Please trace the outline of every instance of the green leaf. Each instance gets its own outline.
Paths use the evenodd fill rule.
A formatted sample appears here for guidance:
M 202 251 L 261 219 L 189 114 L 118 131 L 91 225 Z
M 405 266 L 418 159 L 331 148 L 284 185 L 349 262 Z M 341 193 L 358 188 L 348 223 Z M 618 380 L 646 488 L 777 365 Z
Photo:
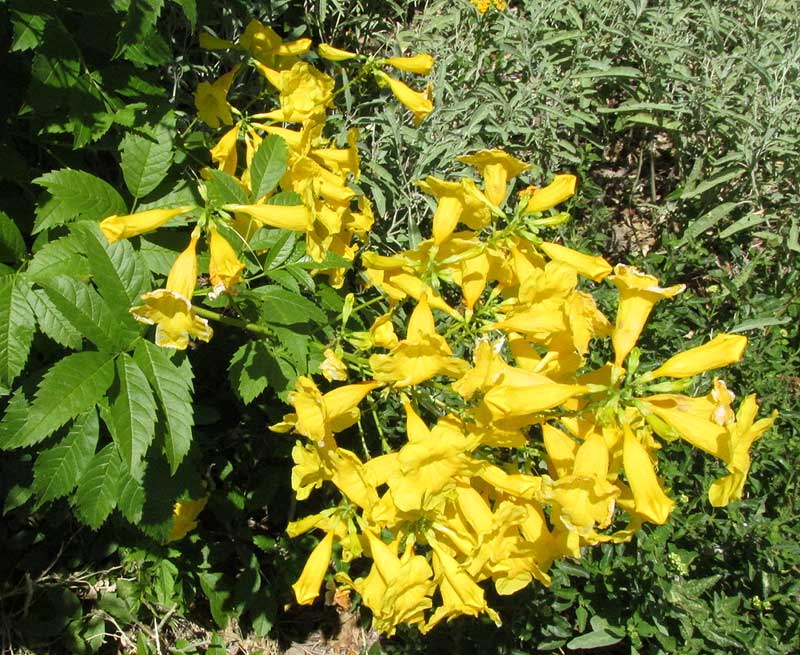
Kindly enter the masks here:
M 18 446 L 13 445 L 15 439 L 24 432 L 25 425 L 28 419 L 30 408 L 30 404 L 24 388 L 20 387 L 14 393 L 6 408 L 5 413 L 0 424 L 0 449 L 11 449 Z
M 93 408 L 76 419 L 65 438 L 57 445 L 50 449 L 42 452 L 37 458 L 33 468 L 34 474 L 33 490 L 38 495 L 38 505 L 69 494 L 77 485 L 95 453 L 99 435 L 99 423 L 96 410 Z
M 80 219 L 91 220 L 100 220 L 114 214 L 123 215 L 127 213 L 126 205 L 119 193 L 108 183 L 86 172 L 65 168 L 50 172 L 32 181 L 45 188 L 51 197 L 37 208 L 33 233 Z
M 123 139 L 121 145 L 121 166 L 125 183 L 131 194 L 136 198 L 142 197 L 152 191 L 166 178 L 173 159 L 173 135 L 166 125 L 159 123 L 154 127 L 144 131 L 140 134 L 129 132 Z
M 142 41 L 154 31 L 156 23 L 164 4 L 164 0 L 129 0 L 127 15 L 123 21 L 122 28 L 118 36 L 118 44 L 117 53 L 122 52 L 126 46 L 137 44 Z
M 46 281 L 59 274 L 66 274 L 74 278 L 88 280 L 91 274 L 89 264 L 81 251 L 80 243 L 74 236 L 70 235 L 45 244 L 35 254 L 29 263 L 26 273 L 33 282 L 42 279 Z
M 65 318 L 52 302 L 43 289 L 32 289 L 28 296 L 28 301 L 36 317 L 37 322 L 42 332 L 59 344 L 73 350 L 80 350 L 83 337 Z
M 214 203 L 218 205 L 231 204 L 249 204 L 250 200 L 247 194 L 235 178 L 223 171 L 215 169 L 207 169 L 212 178 L 206 181 L 209 199 Z
M 18 277 L 9 276 L 0 278 L 0 383 L 10 386 L 14 380 L 24 367 L 27 361 L 33 337 L 35 326 L 34 314 L 26 298 L 26 292 L 23 287 L 23 283 Z
M 750 213 L 741 218 L 719 233 L 718 238 L 723 239 L 743 230 L 748 229 L 760 224 L 768 219 L 769 217 L 762 213 Z
M 257 200 L 274 189 L 286 171 L 288 159 L 288 149 L 284 140 L 276 135 L 266 135 L 254 156 L 250 169 L 250 180 L 253 197 Z
M 80 236 L 90 263 L 93 280 L 101 295 L 108 303 L 110 307 L 127 320 L 132 321 L 127 309 L 132 305 L 137 303 L 142 293 L 150 289 L 149 275 L 139 255 L 133 248 L 129 241 L 125 239 L 109 244 L 100 231 L 96 223 L 83 222 L 72 228 Z
M 704 181 L 692 188 L 686 187 L 681 194 L 681 199 L 685 200 L 693 198 L 698 196 L 709 190 L 743 175 L 746 170 L 737 167 L 726 169 L 709 179 Z
M 20 261 L 27 255 L 27 248 L 22 234 L 14 221 L 4 212 L 0 211 L 0 261 L 11 263 Z
M 197 11 L 196 0 L 172 0 L 173 2 L 181 7 L 193 30 L 196 26 L 197 18 Z
M 321 324 L 326 323 L 326 315 L 315 303 L 300 295 L 276 285 L 267 285 L 253 290 L 253 294 L 257 296 L 262 305 L 261 313 L 264 320 L 269 323 L 283 325 L 289 325 L 306 323 L 310 321 Z
M 567 649 L 572 650 L 588 649 L 599 648 L 616 644 L 622 641 L 622 637 L 614 636 L 603 630 L 598 631 L 593 631 L 570 640 L 566 645 Z
M 140 480 L 133 476 L 126 466 L 120 466 L 120 478 L 118 494 L 118 508 L 124 517 L 131 523 L 135 525 L 139 524 L 142 518 L 145 501 L 145 496 L 144 489 Z
M 141 369 L 129 355 L 123 353 L 116 361 L 118 387 L 112 400 L 110 416 L 113 427 L 112 434 L 124 463 L 133 474 L 138 473 L 141 462 L 155 436 L 156 404 L 147 378 Z
M 138 335 L 129 325 L 120 322 L 104 300 L 91 287 L 65 275 L 59 275 L 46 282 L 42 280 L 38 282 L 44 289 L 49 299 L 57 309 L 75 329 L 97 346 L 101 350 L 116 352 L 122 349 Z
M 245 405 L 249 405 L 254 399 L 266 389 L 269 383 L 269 372 L 270 368 L 268 364 L 272 357 L 266 343 L 262 341 L 249 341 L 238 349 L 233 355 L 229 367 L 229 374 L 232 385 Z
M 729 214 L 738 204 L 733 202 L 728 202 L 720 205 L 694 220 L 687 228 L 677 245 L 680 246 L 697 237 L 712 227 L 723 218 Z
M 193 378 L 191 367 L 187 359 L 179 366 L 173 363 L 163 349 L 148 341 L 142 341 L 135 350 L 134 359 L 146 376 L 158 399 L 166 430 L 164 437 L 166 456 L 173 474 L 188 452 L 192 442 L 192 428 L 194 424 L 192 400 Z
M 70 420 L 89 409 L 99 401 L 112 384 L 114 367 L 113 360 L 108 354 L 96 352 L 82 352 L 69 355 L 52 366 L 43 377 L 37 390 L 34 401 L 30 405 L 27 420 L 17 433 L 9 436 L 5 448 L 26 447 L 40 442 Z
M 92 458 L 84 473 L 73 498 L 75 511 L 78 518 L 93 529 L 98 529 L 117 505 L 118 492 L 120 484 L 120 474 L 124 466 L 113 443 L 109 443 Z
M 35 48 L 41 43 L 46 27 L 46 17 L 42 15 L 12 10 L 10 13 L 12 22 L 14 29 L 14 37 L 9 50 L 11 52 L 30 50 Z

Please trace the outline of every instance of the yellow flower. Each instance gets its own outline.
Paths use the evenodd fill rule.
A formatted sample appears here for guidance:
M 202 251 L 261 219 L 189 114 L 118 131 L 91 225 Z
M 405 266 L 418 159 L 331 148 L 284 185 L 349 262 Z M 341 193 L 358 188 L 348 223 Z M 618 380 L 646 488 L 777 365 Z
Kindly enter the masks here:
M 552 260 L 562 262 L 572 267 L 580 274 L 596 282 L 600 282 L 612 272 L 612 267 L 604 258 L 597 256 L 591 256 L 557 244 L 548 242 L 543 242 L 536 247 L 543 252 Z
M 618 289 L 620 298 L 615 325 L 612 335 L 612 342 L 615 353 L 615 365 L 620 367 L 636 343 L 654 305 L 661 299 L 673 297 L 685 289 L 685 285 L 677 285 L 665 288 L 658 286 L 658 279 L 642 272 L 633 267 L 619 264 L 614 269 L 614 275 L 610 278 Z
M 223 135 L 214 147 L 210 151 L 212 160 L 217 164 L 218 168 L 232 176 L 235 176 L 238 163 L 237 144 L 240 127 L 238 124 Z
M 446 375 L 459 378 L 468 368 L 468 364 L 459 358 L 452 356 L 452 352 L 445 339 L 436 333 L 435 323 L 426 295 L 422 295 L 409 320 L 406 339 L 398 343 L 388 355 L 373 354 L 369 360 L 375 379 L 401 386 L 408 386 L 418 384 L 436 375 Z
M 336 48 L 328 44 L 319 44 L 318 49 L 318 54 L 323 58 L 330 61 L 343 61 L 351 59 L 359 56 L 355 53 L 337 48 Z
M 326 380 L 330 381 L 346 381 L 348 376 L 347 367 L 339 357 L 332 349 L 329 348 L 324 350 L 324 360 L 320 366 L 321 371 Z
M 193 310 L 190 300 L 194 290 L 197 278 L 196 244 L 199 236 L 193 234 L 189 245 L 176 259 L 170 271 L 165 288 L 156 290 L 142 295 L 143 305 L 132 307 L 130 312 L 138 322 L 157 325 L 155 339 L 156 345 L 183 350 L 187 348 L 190 336 L 208 342 L 214 334 L 206 319 L 197 316 Z
M 528 168 L 528 165 L 501 150 L 484 150 L 468 155 L 458 156 L 457 160 L 475 167 L 483 178 L 484 182 L 484 192 L 487 198 L 495 205 L 500 206 L 505 199 L 507 191 L 507 183 L 509 179 L 515 177 Z
M 318 543 L 307 560 L 300 577 L 292 586 L 298 603 L 302 605 L 313 603 L 317 597 L 331 558 L 334 532 L 328 532 L 324 538 Z
M 256 65 L 258 69 L 279 91 L 280 110 L 269 112 L 263 115 L 273 120 L 289 122 L 302 122 L 316 118 L 324 114 L 328 105 L 332 102 L 335 83 L 334 79 L 305 62 L 296 62 L 289 70 L 276 71 L 260 64 Z
M 166 540 L 167 543 L 177 541 L 181 539 L 197 526 L 197 517 L 204 508 L 208 500 L 207 496 L 197 500 L 180 500 L 175 503 L 173 510 L 173 514 L 172 527 L 169 535 Z
M 444 242 L 451 234 L 458 223 L 462 222 L 473 230 L 479 230 L 486 226 L 491 219 L 491 213 L 489 207 L 478 197 L 472 192 L 466 179 L 456 182 L 450 182 L 430 176 L 425 179 L 417 181 L 416 185 L 425 192 L 438 198 L 437 206 L 433 219 L 433 243 L 438 245 Z
M 221 124 L 230 125 L 233 121 L 231 114 L 231 106 L 227 101 L 227 96 L 234 78 L 238 70 L 238 66 L 212 83 L 202 81 L 197 87 L 194 98 L 199 118 L 213 128 L 219 128 Z
M 647 450 L 640 442 L 628 425 L 624 424 L 623 464 L 627 478 L 633 494 L 636 513 L 652 523 L 661 524 L 665 523 L 675 503 L 667 497 L 660 485 L 650 456 Z
M 727 467 L 730 474 L 713 482 L 708 493 L 711 504 L 716 507 L 723 507 L 733 500 L 741 499 L 744 486 L 750 466 L 750 456 L 749 451 L 753 443 L 762 436 L 765 431 L 771 427 L 777 417 L 777 411 L 770 416 L 754 422 L 758 409 L 755 395 L 751 394 L 742 402 L 736 415 L 736 421 L 727 425 L 727 436 L 725 448 L 721 456 Z
M 417 54 L 417 55 L 406 57 L 393 57 L 382 60 L 378 63 L 391 66 L 399 70 L 422 75 L 427 75 L 431 70 L 434 64 L 434 60 L 432 56 L 428 54 Z
M 687 350 L 670 358 L 655 370 L 646 374 L 639 379 L 643 381 L 660 377 L 683 378 L 692 377 L 706 371 L 724 367 L 737 362 L 741 359 L 747 344 L 747 338 L 741 335 L 725 334 L 720 334 L 704 345 Z
M 412 89 L 402 82 L 388 75 L 382 71 L 375 71 L 375 75 L 380 82 L 388 86 L 397 99 L 402 104 L 413 113 L 415 125 L 419 125 L 424 119 L 433 109 L 433 105 L 431 100 L 432 88 L 430 83 L 424 92 L 418 92 Z
M 726 429 L 712 420 L 711 411 L 708 416 L 699 415 L 694 410 L 693 399 L 678 395 L 663 394 L 659 396 L 653 396 L 639 400 L 647 418 L 648 411 L 664 422 L 682 438 L 694 446 L 718 458 L 723 458 L 726 447 L 725 443 Z
M 543 188 L 533 188 L 528 191 L 522 193 L 529 196 L 525 210 L 526 213 L 537 212 L 542 212 L 552 208 L 574 195 L 577 181 L 576 176 L 569 174 L 561 174 L 555 176 L 554 180 L 547 186 Z
M 109 243 L 137 236 L 154 230 L 161 226 L 174 217 L 188 212 L 194 208 L 190 206 L 182 206 L 172 209 L 155 209 L 124 216 L 113 215 L 108 217 L 101 222 L 99 227 Z
M 311 230 L 313 218 L 308 208 L 303 205 L 242 205 L 234 204 L 225 206 L 225 209 L 246 214 L 262 225 L 279 228 L 305 232 Z
M 209 275 L 213 290 L 209 297 L 213 299 L 223 292 L 230 292 L 234 285 L 241 281 L 241 274 L 245 265 L 239 261 L 233 249 L 225 238 L 220 235 L 216 226 L 211 225 L 209 246 L 210 250 Z
M 295 62 L 295 56 L 309 52 L 312 41 L 307 38 L 287 42 L 283 42 L 279 35 L 270 27 L 264 25 L 253 18 L 248 25 L 239 40 L 239 47 L 245 49 L 263 65 L 274 67 L 283 67 L 285 64 Z

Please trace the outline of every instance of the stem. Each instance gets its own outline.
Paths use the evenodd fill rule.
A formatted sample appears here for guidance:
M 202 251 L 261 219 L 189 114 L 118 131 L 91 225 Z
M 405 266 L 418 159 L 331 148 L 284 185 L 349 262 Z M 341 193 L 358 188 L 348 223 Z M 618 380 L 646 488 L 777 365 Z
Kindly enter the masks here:
M 264 326 L 225 316 L 219 313 L 197 306 L 193 306 L 195 313 L 200 316 L 228 325 L 244 329 L 261 336 L 272 336 L 271 330 Z

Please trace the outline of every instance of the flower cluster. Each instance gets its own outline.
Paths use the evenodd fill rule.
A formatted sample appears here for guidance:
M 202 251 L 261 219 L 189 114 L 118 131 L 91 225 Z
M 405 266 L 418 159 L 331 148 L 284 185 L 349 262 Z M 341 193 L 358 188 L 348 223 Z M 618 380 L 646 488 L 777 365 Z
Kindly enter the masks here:
M 324 533 L 294 587 L 298 603 L 311 603 L 317 596 L 337 543 L 343 562 L 369 557 L 371 565 L 363 576 L 335 575 L 339 586 L 357 591 L 373 614 L 376 629 L 391 634 L 399 624 L 413 624 L 426 632 L 443 619 L 484 613 L 498 623 L 498 616 L 487 604 L 481 582 L 491 580 L 498 594 L 512 594 L 535 580 L 548 585 L 548 569 L 557 558 L 580 557 L 582 546 L 628 540 L 644 522 L 664 524 L 675 504 L 658 475 L 659 452 L 665 442 L 681 439 L 724 462 L 729 472 L 709 489 L 710 502 L 717 507 L 740 498 L 749 467 L 749 447 L 773 423 L 774 417 L 756 420 L 757 403 L 751 394 L 733 411 L 734 397 L 720 378 L 706 395 L 685 395 L 695 376 L 739 361 L 746 345 L 746 337 L 722 333 L 703 345 L 677 354 L 656 368 L 642 372 L 636 344 L 654 306 L 683 292 L 683 285 L 663 287 L 654 276 L 541 239 L 540 229 L 564 221 L 567 215 L 551 211 L 574 193 L 576 178 L 560 174 L 546 187 L 523 189 L 512 212 L 504 211 L 513 181 L 528 166 L 500 150 L 488 150 L 459 158 L 477 170 L 482 185 L 469 178 L 451 181 L 428 177 L 418 185 L 437 200 L 430 238 L 413 249 L 387 257 L 366 251 L 363 258 L 367 279 L 388 299 L 389 311 L 375 319 L 368 333 L 343 334 L 356 349 L 349 357 L 366 380 L 322 392 L 311 378 L 301 377 L 291 398 L 295 411 L 271 429 L 301 435 L 293 451 L 292 485 L 300 501 L 325 484 L 337 488 L 342 498 L 338 506 L 289 524 L 291 536 L 315 529 Z M 400 397 L 405 415 L 405 440 L 381 453 L 360 455 L 339 445 L 335 436 L 361 421 L 359 405 L 371 393 L 379 403 Z M 586 289 L 608 280 L 618 296 L 615 320 L 608 320 Z M 592 347 L 610 338 L 613 360 L 597 366 Z M 404 322 L 401 311 L 411 303 L 414 307 Z

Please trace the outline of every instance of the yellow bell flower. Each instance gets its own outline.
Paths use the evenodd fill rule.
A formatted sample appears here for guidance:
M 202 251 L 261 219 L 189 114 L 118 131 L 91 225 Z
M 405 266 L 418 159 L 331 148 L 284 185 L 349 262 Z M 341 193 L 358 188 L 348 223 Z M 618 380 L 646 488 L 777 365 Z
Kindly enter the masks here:
M 447 375 L 451 377 L 460 377 L 468 368 L 468 364 L 459 358 L 452 356 L 452 352 L 445 339 L 436 333 L 435 324 L 427 298 L 423 293 L 409 320 L 406 339 L 402 340 L 393 348 L 391 353 L 386 355 L 376 354 L 371 356 L 369 360 L 375 379 L 383 382 L 392 383 L 396 386 L 408 386 L 418 384 L 436 375 Z
M 639 381 L 644 381 L 660 377 L 683 378 L 692 377 L 706 371 L 724 367 L 737 362 L 741 359 L 747 344 L 747 338 L 741 335 L 725 334 L 720 334 L 707 343 L 680 353 L 670 358 L 656 369 L 642 376 Z
M 344 61 L 358 57 L 358 54 L 331 46 L 331 45 L 322 43 L 318 45 L 317 51 L 320 56 L 325 59 L 331 61 Z
M 742 499 L 743 490 L 749 470 L 751 461 L 749 452 L 752 445 L 758 439 L 772 426 L 778 415 L 777 411 L 773 412 L 771 416 L 754 422 L 758 409 L 755 395 L 751 394 L 743 400 L 737 412 L 735 422 L 727 425 L 727 437 L 724 451 L 720 454 L 730 474 L 713 482 L 707 493 L 711 504 L 716 507 L 728 506 L 729 502 Z
M 483 150 L 472 154 L 456 157 L 458 161 L 474 166 L 483 178 L 484 182 L 484 192 L 488 199 L 495 205 L 500 206 L 506 198 L 508 180 L 518 175 L 530 166 L 501 150 Z
M 206 505 L 208 500 L 208 496 L 195 500 L 180 500 L 175 503 L 173 510 L 172 528 L 166 540 L 167 543 L 178 541 L 191 531 L 197 527 L 197 518 Z
M 310 49 L 312 44 L 311 40 L 307 38 L 286 42 L 270 27 L 264 25 L 254 18 L 247 26 L 238 43 L 239 47 L 246 50 L 263 65 L 274 67 L 283 68 L 286 64 L 294 62 L 296 56 L 307 53 Z
M 288 70 L 276 71 L 260 64 L 255 67 L 279 90 L 280 109 L 264 114 L 264 116 L 276 121 L 295 122 L 302 122 L 315 119 L 325 114 L 326 108 L 332 103 L 335 80 L 306 62 L 298 61 Z
M 432 69 L 434 64 L 434 60 L 432 56 L 428 54 L 418 54 L 413 56 L 403 57 L 393 57 L 381 60 L 377 63 L 381 65 L 388 65 L 399 70 L 416 74 L 427 75 Z
M 182 206 L 172 209 L 154 209 L 123 216 L 113 215 L 104 219 L 99 226 L 106 239 L 110 243 L 140 235 L 157 229 L 176 216 L 192 211 L 193 206 Z
M 211 225 L 209 229 L 210 233 L 209 247 L 210 251 L 209 275 L 213 290 L 209 297 L 214 298 L 223 292 L 230 292 L 235 284 L 241 281 L 241 273 L 244 269 L 244 264 L 239 261 L 233 249 L 225 238 L 220 235 L 216 226 Z
M 694 446 L 718 458 L 723 458 L 726 448 L 725 440 L 727 433 L 725 428 L 719 425 L 708 417 L 702 416 L 692 411 L 691 398 L 684 402 L 682 396 L 676 395 L 670 396 L 666 395 L 660 396 L 652 396 L 648 398 L 640 399 L 640 405 L 645 412 L 651 413 L 664 422 L 682 438 Z
M 623 465 L 627 479 L 633 494 L 636 513 L 652 523 L 659 524 L 665 523 L 675 504 L 663 491 L 659 482 L 649 453 L 634 434 L 629 425 L 623 424 L 624 441 L 623 454 Z
M 324 359 L 320 367 L 322 373 L 326 380 L 330 382 L 335 381 L 346 381 L 348 377 L 347 367 L 334 350 L 327 348 L 323 353 Z
M 190 301 L 197 281 L 197 268 L 196 245 L 199 235 L 193 233 L 189 246 L 177 257 L 169 273 L 165 287 L 142 295 L 143 305 L 132 307 L 129 311 L 137 321 L 147 324 L 156 324 L 155 342 L 158 346 L 185 350 L 191 336 L 207 342 L 212 338 L 213 332 L 207 320 L 196 315 Z
M 196 89 L 194 98 L 199 118 L 212 128 L 219 128 L 222 124 L 229 125 L 233 123 L 231 112 L 231 107 L 226 98 L 239 67 L 237 65 L 233 70 L 217 79 L 213 83 L 201 82 Z
M 604 258 L 597 256 L 591 256 L 557 244 L 548 242 L 543 242 L 536 247 L 546 254 L 552 260 L 562 262 L 572 267 L 580 274 L 596 282 L 600 282 L 612 272 L 612 267 Z
M 319 594 L 320 587 L 323 581 L 331 559 L 334 532 L 328 532 L 313 550 L 306 563 L 299 579 L 292 585 L 298 604 L 304 605 L 312 604 Z
M 555 176 L 553 181 L 544 188 L 532 188 L 523 192 L 522 196 L 529 196 L 527 202 L 525 209 L 525 213 L 542 212 L 552 208 L 574 195 L 577 182 L 576 176 L 569 174 L 560 174 Z
M 620 367 L 636 343 L 654 305 L 661 299 L 672 298 L 685 289 L 683 284 L 665 288 L 659 287 L 657 278 L 646 274 L 630 266 L 619 264 L 614 268 L 614 275 L 610 278 L 619 291 L 619 303 L 615 325 L 612 335 L 612 342 L 615 353 L 615 365 Z
M 210 150 L 212 161 L 216 163 L 218 168 L 230 175 L 235 177 L 238 164 L 237 146 L 240 127 L 238 124 L 223 135 L 214 147 Z
M 412 89 L 402 82 L 386 74 L 382 71 L 375 71 L 374 73 L 379 82 L 388 86 L 397 100 L 413 113 L 415 125 L 419 125 L 433 109 L 433 105 L 431 100 L 432 88 L 430 83 L 424 92 L 418 92 Z
M 313 220 L 311 213 L 305 205 L 273 205 L 269 204 L 259 205 L 246 205 L 233 204 L 225 205 L 225 209 L 246 214 L 261 225 L 304 232 L 308 231 L 312 228 Z
M 514 417 L 525 417 L 535 421 L 537 413 L 560 406 L 573 397 L 589 392 L 589 387 L 582 385 L 553 383 L 549 381 L 527 386 L 505 386 L 500 384 L 492 388 L 484 396 L 483 401 L 494 419 Z
M 437 245 L 441 244 L 451 235 L 458 223 L 462 222 L 475 230 L 481 229 L 490 223 L 491 215 L 489 208 L 471 193 L 464 180 L 457 182 L 450 182 L 430 176 L 425 179 L 417 181 L 417 186 L 425 192 L 438 198 L 437 206 L 433 219 L 433 243 Z

